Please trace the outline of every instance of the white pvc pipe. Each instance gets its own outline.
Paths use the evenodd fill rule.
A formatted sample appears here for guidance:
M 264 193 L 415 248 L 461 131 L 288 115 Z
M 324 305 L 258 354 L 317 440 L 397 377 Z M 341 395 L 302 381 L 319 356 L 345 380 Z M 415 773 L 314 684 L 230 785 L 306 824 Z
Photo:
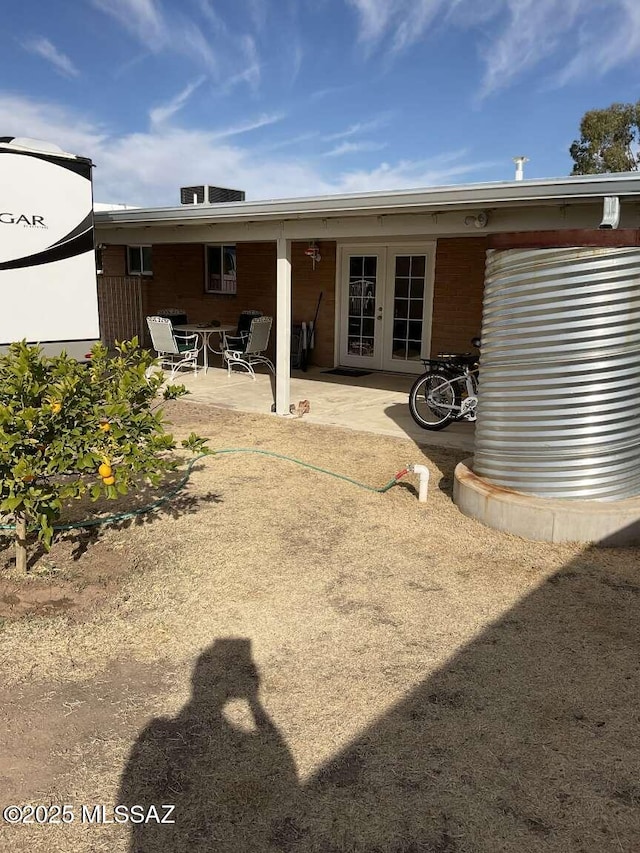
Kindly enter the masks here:
M 410 469 L 412 472 L 419 475 L 419 494 L 418 496 L 419 502 L 426 502 L 427 500 L 428 487 L 430 474 L 429 469 L 423 465 L 412 465 Z

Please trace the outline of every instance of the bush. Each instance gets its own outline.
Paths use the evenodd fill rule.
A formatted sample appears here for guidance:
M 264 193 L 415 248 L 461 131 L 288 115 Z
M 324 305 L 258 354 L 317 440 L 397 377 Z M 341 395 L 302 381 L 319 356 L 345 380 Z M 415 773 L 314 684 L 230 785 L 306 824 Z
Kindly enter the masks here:
M 102 496 L 111 499 L 127 494 L 141 478 L 153 485 L 159 485 L 164 473 L 180 464 L 173 452 L 177 446 L 172 435 L 165 432 L 165 425 L 157 398 L 165 378 L 149 352 L 140 349 L 137 339 L 116 345 L 117 355 L 111 358 L 102 343 L 94 346 L 90 362 L 83 365 L 65 355 L 45 357 L 39 348 L 22 342 L 12 344 L 7 354 L 0 357 L 0 512 L 4 521 L 16 524 L 16 566 L 26 572 L 26 542 L 28 532 L 33 531 L 48 550 L 53 538 L 53 526 L 66 502 L 88 494 L 95 501 Z M 208 452 L 205 440 L 193 434 L 180 445 L 195 453 Z M 173 385 L 165 387 L 161 399 L 173 399 L 188 393 L 183 386 Z

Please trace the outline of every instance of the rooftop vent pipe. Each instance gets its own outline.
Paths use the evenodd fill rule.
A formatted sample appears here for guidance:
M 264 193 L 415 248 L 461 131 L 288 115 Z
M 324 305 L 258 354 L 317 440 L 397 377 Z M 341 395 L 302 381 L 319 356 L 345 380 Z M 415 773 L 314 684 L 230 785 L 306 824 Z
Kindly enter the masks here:
M 515 177 L 515 181 L 522 181 L 524 178 L 524 163 L 529 162 L 529 158 L 525 156 L 518 156 L 513 158 L 512 159 L 516 166 Z

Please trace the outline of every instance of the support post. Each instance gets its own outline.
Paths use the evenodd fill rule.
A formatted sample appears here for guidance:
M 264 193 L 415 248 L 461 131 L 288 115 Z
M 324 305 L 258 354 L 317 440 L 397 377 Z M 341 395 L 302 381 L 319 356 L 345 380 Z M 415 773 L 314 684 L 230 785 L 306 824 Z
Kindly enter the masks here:
M 291 241 L 281 236 L 277 241 L 277 288 L 276 311 L 276 415 L 288 415 L 290 411 L 291 323 Z

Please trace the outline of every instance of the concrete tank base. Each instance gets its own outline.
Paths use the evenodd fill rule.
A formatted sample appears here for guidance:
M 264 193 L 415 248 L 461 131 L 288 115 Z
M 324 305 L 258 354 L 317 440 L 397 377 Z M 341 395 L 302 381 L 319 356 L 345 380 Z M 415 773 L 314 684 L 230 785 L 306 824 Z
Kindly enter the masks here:
M 552 542 L 574 542 L 593 543 L 610 547 L 640 544 L 640 497 L 612 502 L 562 500 L 528 495 L 495 485 L 475 474 L 471 467 L 473 461 L 470 457 L 459 463 L 455 469 L 453 500 L 464 514 L 478 520 L 492 528 L 520 536 L 527 539 Z

